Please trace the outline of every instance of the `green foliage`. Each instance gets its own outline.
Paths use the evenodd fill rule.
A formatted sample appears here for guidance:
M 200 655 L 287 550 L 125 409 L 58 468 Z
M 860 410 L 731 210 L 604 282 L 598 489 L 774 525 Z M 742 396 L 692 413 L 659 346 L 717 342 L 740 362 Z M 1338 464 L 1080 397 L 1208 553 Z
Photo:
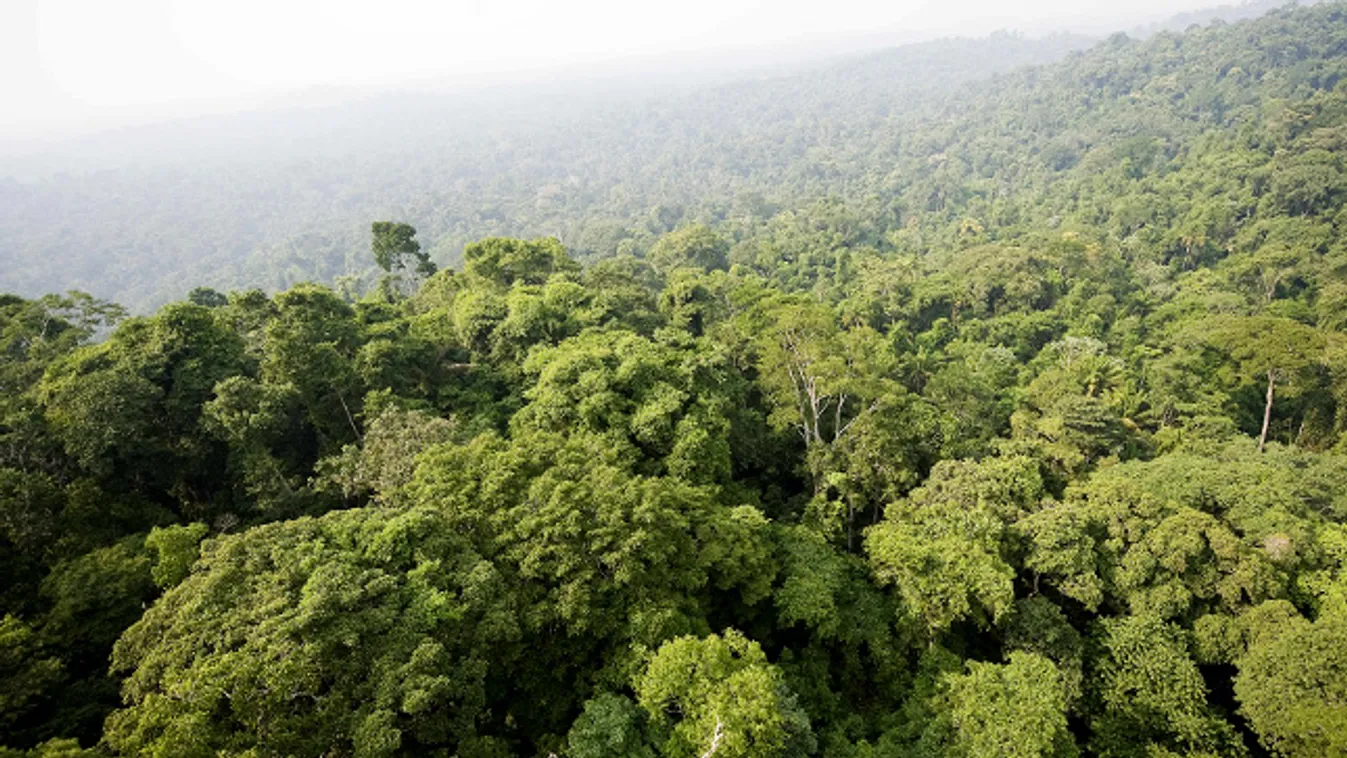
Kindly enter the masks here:
M 1142 444 L 1133 432 L 1137 425 L 1129 418 L 1131 395 L 1122 361 L 1107 354 L 1107 345 L 1093 338 L 1068 337 L 1044 347 L 1036 359 L 1046 364 L 1024 390 L 1020 408 L 1011 417 L 1012 436 L 1016 445 L 1048 463 L 1048 469 L 1058 481 L 1064 482 L 1102 462 L 1136 456 Z
M 193 564 L 199 556 L 199 545 L 209 532 L 205 524 L 196 523 L 184 526 L 177 525 L 153 529 L 145 539 L 145 547 L 152 552 L 151 578 L 160 589 L 171 589 L 187 577 Z
M 336 750 L 375 757 L 418 746 L 451 746 L 470 736 L 483 708 L 489 653 L 518 635 L 514 613 L 498 572 L 443 526 L 443 516 L 429 511 L 353 510 L 266 526 L 208 543 L 194 572 L 164 596 L 117 644 L 112 666 L 125 674 L 126 707 L 111 716 L 105 739 L 117 753 L 168 751 L 180 755 L 248 752 L 318 754 Z
M 1012 652 L 1006 664 L 968 662 L 964 674 L 948 676 L 943 680 L 937 702 L 932 707 L 938 715 L 921 738 L 921 750 L 926 753 L 953 756 L 1024 756 L 1033 758 L 1077 755 L 1075 743 L 1067 729 L 1066 713 L 1067 699 L 1060 674 L 1050 661 L 1032 653 Z
M 888 506 L 884 520 L 870 529 L 866 536 L 866 549 L 875 578 L 882 584 L 894 584 L 906 608 L 933 634 L 939 634 L 965 618 L 986 626 L 1000 621 L 1009 611 L 1014 598 L 1014 568 L 1007 563 L 1007 522 L 1017 517 L 1042 494 L 1042 482 L 1032 464 L 1025 460 L 1003 459 L 980 464 L 968 462 L 942 462 L 934 468 L 926 485 L 914 491 L 908 499 Z
M 34 631 L 17 618 L 8 615 L 0 619 L 0 684 L 0 730 L 12 735 L 17 728 L 27 726 L 24 721 L 30 717 L 30 711 L 62 676 L 62 666 L 59 658 L 42 656 L 40 647 Z
M 46 633 L 62 641 L 69 651 L 77 655 L 105 656 L 121 633 L 139 617 L 146 601 L 155 594 L 150 568 L 150 558 L 145 553 L 143 540 L 134 537 L 57 564 L 42 583 L 41 593 L 51 604 L 46 620 Z
M 76 351 L 49 368 L 36 389 L 50 427 L 73 460 L 96 475 L 145 481 L 172 492 L 191 506 L 193 481 L 204 472 L 213 451 L 201 437 L 198 422 L 201 407 L 217 382 L 242 368 L 242 340 L 210 309 L 188 303 L 169 306 L 152 318 L 133 319 L 122 323 L 106 342 Z
M 629 698 L 609 693 L 585 702 L 584 710 L 568 733 L 568 754 L 574 758 L 654 758 L 655 752 L 647 743 L 644 733 L 645 715 Z
M 435 274 L 436 268 L 427 255 L 422 252 L 420 244 L 415 239 L 416 230 L 408 224 L 391 222 L 374 222 L 371 229 L 372 235 L 372 248 L 376 264 L 386 272 L 407 267 L 406 258 L 413 258 L 416 262 L 415 270 L 419 274 L 426 276 Z
M 1101 756 L 1145 755 L 1149 744 L 1180 752 L 1207 751 L 1222 755 L 1243 755 L 1243 751 L 1229 724 L 1221 720 L 1208 706 L 1206 687 L 1197 667 L 1189 655 L 1183 631 L 1152 616 L 1131 616 L 1101 621 L 1096 631 L 1087 691 L 1090 709 L 1096 714 L 1091 749 Z
M 221 307 L 228 304 L 228 298 L 223 294 L 209 287 L 198 287 L 189 292 L 187 298 L 188 302 L 205 307 L 212 308 Z
M 1324 356 L 1324 337 L 1314 329 L 1286 318 L 1270 317 L 1216 318 L 1191 325 L 1195 338 L 1203 340 L 1220 352 L 1230 374 L 1222 376 L 1227 386 L 1238 388 L 1238 381 L 1252 381 L 1256 386 L 1265 384 L 1266 390 L 1260 446 L 1266 439 L 1278 386 L 1283 386 L 1282 394 L 1300 395 L 1317 383 L 1316 369 L 1321 366 Z M 1305 432 L 1303 420 L 1299 434 Z
M 1066 697 L 1066 704 L 1073 707 L 1082 695 L 1084 640 L 1061 609 L 1047 598 L 1037 596 L 1018 601 L 1006 629 L 1006 648 L 1012 651 L 1022 651 L 1043 657 L 1056 665 Z
M 546 238 L 529 241 L 501 238 L 492 238 L 473 243 L 466 247 L 463 252 L 464 270 L 467 275 L 507 288 L 516 283 L 531 285 L 545 284 L 555 274 L 579 274 L 579 267 L 566 253 L 560 242 L 553 238 Z
M 753 543 L 763 525 L 749 512 L 737 519 L 722 516 L 709 491 L 673 478 L 636 476 L 622 464 L 623 451 L 614 449 L 607 438 L 581 434 L 568 439 L 546 433 L 533 433 L 506 441 L 488 434 L 463 447 L 444 446 L 427 451 L 408 491 L 412 501 L 441 511 L 458 532 L 469 535 L 487 556 L 498 556 L 516 566 L 530 593 L 542 593 L 526 622 L 538 629 L 561 623 L 574 634 L 612 635 L 654 646 L 671 630 L 688 631 L 700 628 L 695 594 L 709 582 L 731 590 L 734 576 L 747 583 L 748 598 L 761 597 L 760 578 L 746 575 L 738 561 L 755 552 Z
M 96 751 L 83 749 L 77 740 L 56 738 L 42 743 L 28 751 L 11 750 L 0 746 L 0 756 L 7 758 L 87 758 L 97 755 Z
M 728 268 L 727 258 L 729 244 L 704 225 L 698 224 L 682 228 L 660 238 L 647 253 L 647 257 L 659 270 L 668 272 L 681 267 L 691 267 L 709 271 Z
M 516 436 L 532 430 L 611 436 L 618 447 L 638 450 L 644 458 L 663 461 L 662 471 L 696 483 L 719 483 L 727 481 L 731 467 L 728 420 L 734 403 L 742 398 L 742 387 L 727 365 L 709 350 L 661 344 L 628 332 L 589 332 L 553 347 L 534 350 L 523 365 L 525 372 L 538 378 L 524 394 L 527 403 L 510 422 Z
M 1234 681 L 1241 712 L 1250 722 L 1265 747 L 1275 755 L 1292 756 L 1332 755 L 1347 749 L 1347 677 L 1343 677 L 1344 665 L 1343 657 L 1347 647 L 1347 624 L 1340 613 L 1332 613 L 1311 622 L 1299 617 L 1284 620 L 1254 642 L 1247 655 L 1239 660 L 1239 674 Z
M 316 467 L 322 484 L 338 490 L 346 498 L 371 494 L 386 498 L 411 481 L 416 468 L 417 456 L 426 449 L 451 440 L 455 432 L 455 423 L 415 410 L 404 410 L 390 404 L 368 423 L 360 445 L 346 445 L 340 454 L 320 461 Z
M 360 409 L 359 402 L 364 393 L 354 362 L 360 336 L 350 307 L 324 287 L 302 286 L 277 295 L 274 300 L 275 316 L 265 327 L 260 376 L 267 384 L 292 387 L 296 398 L 317 435 L 320 445 L 333 445 L 350 440 L 359 434 L 354 419 Z
M 811 754 L 817 745 L 806 714 L 800 710 L 776 667 L 768 663 L 759 645 L 733 630 L 703 638 L 680 637 L 661 646 L 635 684 L 638 702 L 658 727 L 667 727 L 670 735 L 660 751 L 670 757 L 711 753 L 718 756 L 803 756 Z
M 1205 612 L 1238 613 L 1242 608 L 1284 595 L 1291 589 L 1286 567 L 1315 553 L 1317 518 L 1306 502 L 1331 503 L 1339 486 L 1319 478 L 1338 479 L 1338 475 L 1311 463 L 1302 474 L 1240 444 L 1203 456 L 1176 453 L 1150 462 L 1136 462 L 1114 467 L 1069 490 L 1065 501 L 1033 514 L 1018 526 L 1030 539 L 1026 565 L 1063 594 L 1094 609 L 1102 605 L 1190 621 Z
M 345 257 L 362 246 L 359 228 L 307 236 L 278 264 L 267 241 L 200 282 L 268 285 L 226 295 L 207 287 L 136 319 L 92 296 L 0 297 L 0 738 L 8 755 L 657 756 L 1158 756 L 1331 755 L 1344 749 L 1343 623 L 1347 610 L 1347 265 L 1342 154 L 1347 147 L 1347 11 L 1329 2 L 1245 22 L 1108 40 L 1063 62 L 969 84 L 968 77 L 1061 53 L 1076 42 L 1014 38 L 933 43 L 810 74 L 754 82 L 633 114 L 616 107 L 601 130 L 546 110 L 591 147 L 493 132 L 491 160 L 472 164 L 478 142 L 449 139 L 462 156 L 395 162 L 436 206 L 390 202 L 423 228 L 386 221 L 370 227 L 381 280 Z M 0 230 L 27 229 L 27 188 L 0 184 Z M 333 252 L 337 289 L 302 283 L 306 255 Z M 131 303 L 150 297 L 130 265 L 152 242 L 117 259 Z M 62 244 L 78 246 L 86 220 L 71 205 Z M 186 250 L 228 244 L 203 222 Z M 325 192 L 298 166 L 268 176 Z M 244 228 L 252 207 L 285 207 L 273 199 L 226 206 Z M 48 190 L 103 186 L 106 178 L 58 180 Z M 119 189 L 131 207 L 156 182 Z M 555 237 L 471 239 L 535 229 Z

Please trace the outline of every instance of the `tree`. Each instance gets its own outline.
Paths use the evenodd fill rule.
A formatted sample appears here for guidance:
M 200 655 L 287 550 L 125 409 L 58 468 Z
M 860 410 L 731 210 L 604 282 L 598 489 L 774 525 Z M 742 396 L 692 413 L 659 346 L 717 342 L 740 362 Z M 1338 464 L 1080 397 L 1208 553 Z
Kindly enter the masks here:
M 522 368 L 537 379 L 524 394 L 527 403 L 510 422 L 515 433 L 533 429 L 570 434 L 588 433 L 614 436 L 616 444 L 633 447 L 643 458 L 662 463 L 658 472 L 671 474 L 697 484 L 728 482 L 732 460 L 730 422 L 746 388 L 725 361 L 699 342 L 681 346 L 653 341 L 630 332 L 614 331 L 584 333 L 552 347 L 541 345 L 532 351 Z
M 934 754 L 971 758 L 996 755 L 1011 758 L 1071 758 L 1078 754 L 1074 739 L 1067 727 L 1067 699 L 1062 676 L 1052 662 L 1036 654 L 1016 651 L 1011 653 L 1005 664 L 971 661 L 966 663 L 964 673 L 945 675 L 934 703 L 929 706 L 936 714 L 920 739 L 920 754 Z
M 25 393 L 53 361 L 88 343 L 99 330 L 110 328 L 125 317 L 125 309 L 81 292 L 72 292 L 65 296 L 49 295 L 31 301 L 11 295 L 0 295 L 0 382 L 0 413 L 9 418 L 17 405 L 25 399 Z
M 209 531 L 205 524 L 196 523 L 184 526 L 178 525 L 153 529 L 145 540 L 145 548 L 152 553 L 151 577 L 159 588 L 166 590 L 175 586 L 187 577 L 200 554 L 200 544 Z
M 432 446 L 450 441 L 456 430 L 455 422 L 414 410 L 404 410 L 390 404 L 368 423 L 360 445 L 345 445 L 340 454 L 319 461 L 316 467 L 320 486 L 332 488 L 348 499 L 372 495 L 386 502 L 398 489 L 411 481 L 416 468 L 418 455 Z
M 386 272 L 390 273 L 397 269 L 407 268 L 409 258 L 415 260 L 415 272 L 419 275 L 428 277 L 436 272 L 436 266 L 422 250 L 415 238 L 416 232 L 415 228 L 405 223 L 384 221 L 373 223 L 371 228 L 372 236 L 371 245 L 376 264 Z
M 1321 363 L 1324 346 L 1324 338 L 1311 328 L 1284 318 L 1262 316 L 1258 317 L 1228 317 L 1209 320 L 1193 325 L 1190 333 L 1222 352 L 1238 376 L 1245 379 L 1260 377 L 1265 379 L 1266 387 L 1259 443 L 1260 452 L 1265 448 L 1272 416 L 1276 388 L 1279 384 L 1308 381 L 1304 376 Z
M 1105 343 L 1091 338 L 1068 337 L 1045 346 L 1036 360 L 1044 365 L 1041 371 L 1023 391 L 1019 408 L 1011 417 L 1012 447 L 1040 457 L 1057 479 L 1058 487 L 1104 459 L 1129 457 L 1142 449 L 1141 439 L 1134 431 L 1138 425 L 1128 417 L 1135 411 L 1122 361 L 1107 354 Z
M 637 700 L 653 722 L 669 729 L 669 738 L 659 749 L 668 758 L 712 754 L 719 758 L 808 756 L 817 746 L 807 715 L 799 708 L 776 667 L 767 662 L 759 644 L 730 629 L 723 634 L 699 638 L 682 636 L 661 646 L 634 684 Z
M 41 593 L 51 604 L 45 619 L 44 633 L 62 641 L 67 656 L 101 674 L 107 655 L 122 632 L 138 619 L 145 603 L 156 594 L 143 539 L 135 536 L 57 564 L 42 583 Z
M 325 288 L 312 285 L 301 285 L 274 297 L 275 317 L 266 325 L 261 368 L 261 381 L 277 388 L 288 386 L 294 393 L 322 447 L 337 447 L 360 437 L 357 421 L 364 390 L 354 362 L 361 338 L 352 309 Z
M 1243 750 L 1232 727 L 1217 716 L 1207 704 L 1206 684 L 1188 653 L 1183 631 L 1152 616 L 1130 616 L 1099 621 L 1092 641 L 1094 653 L 1087 667 L 1087 696 L 1094 736 L 1089 747 L 1100 756 L 1145 756 L 1149 744 L 1183 754 L 1205 751 L 1220 755 L 1243 755 Z
M 585 702 L 583 713 L 576 719 L 567 736 L 568 754 L 572 758 L 655 758 L 655 753 L 645 734 L 646 715 L 628 697 L 607 693 Z
M 1294 758 L 1340 754 L 1347 750 L 1347 627 L 1347 619 L 1339 612 L 1332 612 L 1312 622 L 1297 616 L 1283 621 L 1277 628 L 1256 641 L 1246 656 L 1238 660 L 1239 673 L 1235 680 L 1235 694 L 1240 703 L 1240 711 L 1249 721 L 1264 747 L 1276 755 Z
M 87 743 L 96 738 L 108 713 L 117 705 L 117 683 L 107 670 L 108 657 L 118 637 L 139 618 L 147 603 L 157 594 L 142 537 L 134 536 L 56 564 L 41 583 L 40 592 L 49 607 L 40 628 L 44 638 L 60 646 L 66 676 L 60 688 L 54 687 L 47 735 L 54 734 L 83 738 Z
M 728 268 L 727 259 L 729 245 L 705 225 L 695 224 L 677 230 L 661 237 L 651 248 L 646 258 L 659 270 L 666 273 L 680 267 L 693 267 L 708 271 Z
M 1009 651 L 1022 651 L 1043 657 L 1055 665 L 1060 677 L 1068 708 L 1076 707 L 1082 695 L 1083 667 L 1085 648 L 1083 636 L 1075 629 L 1060 606 L 1040 595 L 1018 600 L 1006 627 L 1005 649 Z
M 884 519 L 866 532 L 865 547 L 872 572 L 880 584 L 893 585 L 903 602 L 902 607 L 934 638 L 961 620 L 971 620 L 985 627 L 1001 622 L 1012 607 L 1015 571 L 1007 560 L 1009 538 L 1007 526 L 1024 512 L 1035 507 L 1043 492 L 1043 482 L 1032 462 L 1022 457 L 971 462 L 944 461 L 935 466 L 925 484 L 885 509 Z
M 1034 575 L 1035 585 L 1047 585 L 1091 609 L 1110 607 L 1188 624 L 1206 613 L 1236 614 L 1247 607 L 1286 594 L 1290 580 L 1267 545 L 1289 540 L 1288 550 L 1311 550 L 1304 500 L 1316 486 L 1289 487 L 1284 477 L 1291 473 L 1273 461 L 1259 461 L 1250 443 L 1246 452 L 1233 445 L 1219 454 L 1224 464 L 1214 469 L 1208 456 L 1172 455 L 1152 461 L 1126 463 L 1096 473 L 1091 479 L 1068 489 L 1061 503 L 1053 503 L 1017 522 L 1014 529 L 1027 539 L 1024 567 Z
M 219 752 L 317 755 L 335 752 L 372 757 L 393 755 L 399 750 L 454 748 L 473 739 L 485 705 L 487 673 L 510 657 L 506 650 L 519 633 L 510 597 L 497 570 L 463 543 L 433 511 L 357 509 L 266 526 L 206 543 L 196 570 L 166 593 L 118 642 L 111 663 L 125 675 L 125 707 L 110 717 L 104 739 L 120 755 L 164 751 L 179 755 L 214 755 Z
M 709 490 L 673 477 L 636 475 L 626 467 L 626 457 L 607 435 L 573 434 L 568 437 L 537 431 L 515 435 L 508 443 L 493 434 L 482 435 L 465 446 L 439 446 L 426 452 L 407 493 L 414 501 L 443 513 L 458 533 L 471 536 L 480 551 L 515 568 L 526 592 L 537 600 L 527 619 L 531 628 L 550 628 L 559 623 L 577 638 L 622 641 L 612 665 L 623 665 L 637 653 L 625 645 L 653 645 L 673 634 L 697 630 L 705 621 L 694 599 L 710 585 L 725 591 L 736 590 L 741 579 L 761 597 L 760 578 L 745 574 L 743 562 L 766 523 L 726 517 Z
M 956 622 L 968 619 L 987 627 L 1001 620 L 1010 609 L 1013 598 L 1014 571 L 1000 555 L 1000 538 L 1003 527 L 990 513 L 979 511 L 962 518 L 944 514 L 925 516 L 918 510 L 898 516 L 899 509 L 892 509 L 895 514 L 866 531 L 865 546 L 874 576 L 880 584 L 893 585 L 902 599 L 902 608 L 913 616 L 933 637 L 947 630 Z
M 742 328 L 754 336 L 761 383 L 773 405 L 769 421 L 779 429 L 795 429 L 807 450 L 807 465 L 814 480 L 815 494 L 821 494 L 826 485 L 827 450 L 844 439 L 860 419 L 882 407 L 885 395 L 895 395 L 891 405 L 901 406 L 901 389 L 888 374 L 894 365 L 893 354 L 879 333 L 865 325 L 843 330 L 829 306 L 794 298 L 768 300 L 743 318 Z
M 226 444 L 231 483 L 257 511 L 270 514 L 291 514 L 303 511 L 302 477 L 294 470 L 302 464 L 304 451 L 296 449 L 294 429 L 301 414 L 298 393 L 294 385 L 266 383 L 244 376 L 234 376 L 216 385 L 214 398 L 203 406 L 203 425 L 208 432 Z
M 63 673 L 61 661 L 57 658 L 43 655 L 38 637 L 29 626 L 13 616 L 7 615 L 0 619 L 0 733 L 14 736 L 16 728 L 24 725 L 32 710 L 62 677 Z
M 554 274 L 577 275 L 581 269 L 566 253 L 559 241 L 554 238 L 542 238 L 529 241 L 506 238 L 488 238 L 469 244 L 464 250 L 465 273 L 501 287 L 509 287 L 517 282 L 534 285 L 544 284 Z
M 168 493 L 186 509 L 203 508 L 209 499 L 206 482 L 219 452 L 202 433 L 200 422 L 201 407 L 210 397 L 216 383 L 243 370 L 244 344 L 222 318 L 222 310 L 175 302 L 153 316 L 123 321 L 106 341 L 74 352 L 49 369 L 36 389 L 48 423 L 68 454 L 94 476 L 113 480 L 117 489 L 130 489 L 151 496 Z
M 188 295 L 187 300 L 194 304 L 209 308 L 213 308 L 222 307 L 228 304 L 228 298 L 223 294 L 209 287 L 196 287 Z

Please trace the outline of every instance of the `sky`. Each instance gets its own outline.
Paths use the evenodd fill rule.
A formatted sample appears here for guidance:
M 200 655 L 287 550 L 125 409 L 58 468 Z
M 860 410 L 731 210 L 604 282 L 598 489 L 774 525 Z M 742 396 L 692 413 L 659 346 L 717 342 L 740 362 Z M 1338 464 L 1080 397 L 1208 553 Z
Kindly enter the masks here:
M 985 33 L 998 29 L 1104 31 L 1216 4 L 1217 0 L 1130 0 L 1126 3 L 1071 0 L 677 0 L 670 2 L 611 0 L 0 0 L 0 137 L 14 139 L 59 136 L 191 114 L 248 108 L 282 93 L 324 87 L 377 88 L 434 76 L 461 83 L 510 72 L 537 71 L 663 55 L 719 55 L 738 49 L 800 45 L 885 32 L 908 38 Z

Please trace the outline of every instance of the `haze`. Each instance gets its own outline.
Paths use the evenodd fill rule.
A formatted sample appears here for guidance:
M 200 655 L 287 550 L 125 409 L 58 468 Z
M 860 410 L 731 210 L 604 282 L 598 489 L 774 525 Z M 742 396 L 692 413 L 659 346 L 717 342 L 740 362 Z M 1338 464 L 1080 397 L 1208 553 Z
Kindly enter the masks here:
M 837 50 L 874 44 L 886 34 L 894 40 L 955 34 L 983 34 L 996 29 L 1101 31 L 1123 27 L 1207 4 L 1200 0 L 1139 0 L 1126 5 L 1050 0 L 875 1 L 857 0 L 760 2 L 752 0 L 688 0 L 673 4 L 640 4 L 625 0 L 454 2 L 415 0 L 292 2 L 253 0 L 214 3 L 186 0 L 7 0 L 0 12 L 0 81 L 9 114 L 0 121 L 0 137 L 12 139 L 59 136 L 178 116 L 248 107 L 285 92 L 332 86 L 374 88 L 427 77 L 466 83 L 510 72 L 540 71 L 664 55 L 717 57 L 751 48 L 802 49 L 829 43 Z

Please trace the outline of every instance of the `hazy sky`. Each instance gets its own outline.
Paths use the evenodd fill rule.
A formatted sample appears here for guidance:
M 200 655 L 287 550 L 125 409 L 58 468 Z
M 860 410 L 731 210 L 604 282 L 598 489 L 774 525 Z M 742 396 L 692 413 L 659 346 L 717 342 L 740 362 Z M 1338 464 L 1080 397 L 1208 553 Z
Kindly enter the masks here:
M 270 93 L 324 85 L 371 85 L 430 75 L 469 78 L 486 74 L 598 62 L 634 56 L 787 44 L 882 30 L 914 34 L 983 33 L 999 28 L 1030 30 L 1058 27 L 1098 29 L 1216 4 L 1217 0 L 1131 0 L 1125 3 L 1078 0 L 797 0 L 674 0 L 670 2 L 625 0 L 0 0 L 0 136 L 15 137 L 81 131 L 135 121 L 240 105 Z

